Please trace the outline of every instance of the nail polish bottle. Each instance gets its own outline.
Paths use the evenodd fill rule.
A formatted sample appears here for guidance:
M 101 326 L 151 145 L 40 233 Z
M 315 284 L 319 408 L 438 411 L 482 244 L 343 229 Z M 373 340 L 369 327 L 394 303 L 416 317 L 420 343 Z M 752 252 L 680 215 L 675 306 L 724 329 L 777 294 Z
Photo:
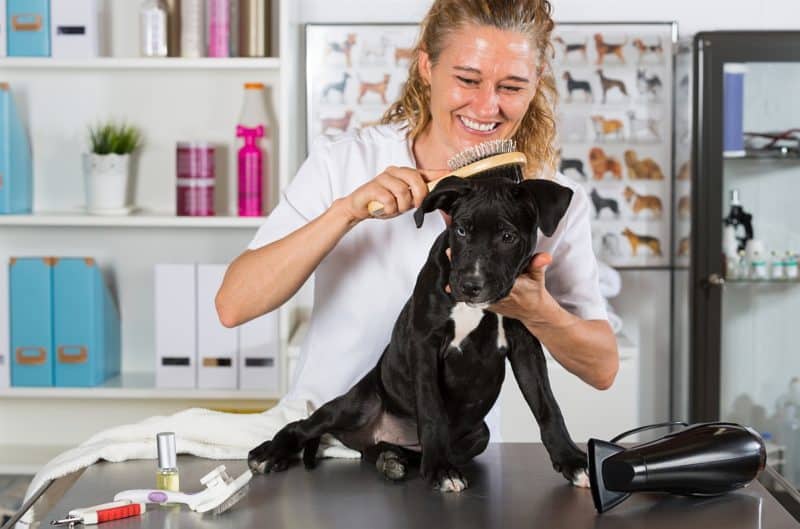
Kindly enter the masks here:
M 156 479 L 156 488 L 163 490 L 174 491 L 179 491 L 179 475 L 177 467 L 177 461 L 175 435 L 173 432 L 163 432 L 157 434 L 158 469 Z

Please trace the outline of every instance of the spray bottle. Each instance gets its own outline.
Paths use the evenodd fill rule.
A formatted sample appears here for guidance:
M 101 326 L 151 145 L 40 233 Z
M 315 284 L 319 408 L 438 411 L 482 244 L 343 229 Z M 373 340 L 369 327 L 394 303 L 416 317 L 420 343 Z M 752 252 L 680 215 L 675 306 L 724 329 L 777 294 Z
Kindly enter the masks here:
M 262 216 L 263 177 L 263 154 L 257 143 L 260 138 L 264 136 L 264 127 L 260 125 L 254 128 L 238 125 L 236 136 L 244 139 L 244 144 L 238 152 L 238 215 L 243 217 Z
M 245 83 L 244 97 L 241 112 L 236 130 L 236 136 L 244 139 L 244 144 L 238 152 L 238 216 L 262 216 L 264 212 L 263 205 L 265 203 L 264 190 L 268 185 L 268 176 L 265 170 L 268 166 L 267 153 L 260 145 L 262 137 L 269 136 L 268 117 L 264 87 L 263 83 Z

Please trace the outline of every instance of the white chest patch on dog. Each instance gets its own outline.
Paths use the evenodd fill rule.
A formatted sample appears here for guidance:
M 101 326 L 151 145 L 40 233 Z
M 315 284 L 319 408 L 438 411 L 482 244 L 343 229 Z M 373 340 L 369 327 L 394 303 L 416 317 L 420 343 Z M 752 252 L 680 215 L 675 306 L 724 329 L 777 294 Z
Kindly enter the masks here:
M 489 304 L 473 305 L 471 306 L 463 302 L 458 302 L 453 308 L 450 315 L 450 319 L 454 321 L 455 329 L 454 336 L 448 347 L 454 347 L 460 349 L 460 344 L 480 323 L 484 315 L 483 309 Z M 507 347 L 507 342 L 503 325 L 503 320 L 502 316 L 498 316 L 498 327 L 497 344 L 498 348 Z

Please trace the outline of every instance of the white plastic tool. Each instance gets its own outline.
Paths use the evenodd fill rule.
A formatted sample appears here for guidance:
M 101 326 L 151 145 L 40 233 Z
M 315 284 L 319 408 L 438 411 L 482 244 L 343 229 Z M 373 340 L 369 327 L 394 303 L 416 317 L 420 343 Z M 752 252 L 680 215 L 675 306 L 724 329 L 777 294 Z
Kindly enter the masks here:
M 225 512 L 239 501 L 245 495 L 252 477 L 252 471 L 248 470 L 235 479 L 230 478 L 225 470 L 225 465 L 220 465 L 202 478 L 201 483 L 207 488 L 197 493 L 191 494 L 154 489 L 140 489 L 123 491 L 114 496 L 114 500 L 127 500 L 133 502 L 164 504 L 184 504 L 194 511 L 202 513 L 212 511 L 216 514 Z

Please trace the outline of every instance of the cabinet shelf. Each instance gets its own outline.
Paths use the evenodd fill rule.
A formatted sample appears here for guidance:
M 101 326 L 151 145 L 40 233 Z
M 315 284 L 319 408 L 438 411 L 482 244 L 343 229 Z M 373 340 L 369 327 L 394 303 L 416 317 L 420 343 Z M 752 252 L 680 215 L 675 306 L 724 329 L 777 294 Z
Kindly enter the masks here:
M 65 227 L 119 227 L 142 228 L 246 228 L 250 229 L 260 227 L 266 217 L 232 217 L 228 216 L 196 217 L 176 216 L 169 213 L 154 212 L 145 210 L 129 215 L 92 215 L 81 212 L 63 211 L 46 211 L 20 215 L 0 215 L 0 226 L 42 226 Z
M 724 283 L 729 284 L 754 285 L 796 285 L 800 284 L 800 280 L 796 279 L 726 279 Z
M 139 70 L 230 70 L 234 69 L 249 70 L 278 70 L 280 66 L 280 59 L 272 57 L 262 58 L 157 58 L 123 57 L 107 57 L 80 59 L 58 59 L 46 57 L 38 58 L 13 57 L 0 59 L 0 69 L 70 70 L 122 70 L 126 69 Z
M 102 385 L 95 387 L 82 388 L 62 387 L 13 387 L 0 389 L 0 398 L 24 399 L 41 398 L 71 399 L 164 400 L 276 400 L 281 397 L 275 392 L 257 390 L 219 389 L 199 389 L 195 388 L 177 389 L 155 387 L 155 373 L 141 373 L 128 373 L 112 378 Z

